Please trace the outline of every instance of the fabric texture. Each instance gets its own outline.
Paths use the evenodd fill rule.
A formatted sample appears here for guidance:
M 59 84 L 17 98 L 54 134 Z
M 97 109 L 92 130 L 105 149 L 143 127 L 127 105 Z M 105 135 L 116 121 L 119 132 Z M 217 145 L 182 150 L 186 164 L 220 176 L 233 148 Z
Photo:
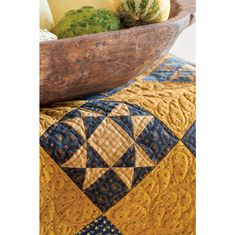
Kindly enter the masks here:
M 40 112 L 40 158 L 41 164 L 40 183 L 41 187 L 40 194 L 40 234 L 70 235 L 81 234 L 97 234 L 152 235 L 195 234 L 195 168 L 196 144 L 195 137 L 196 131 L 195 108 L 195 67 L 185 61 L 170 55 L 166 55 L 148 71 L 125 85 L 110 91 L 69 102 L 58 103 L 46 108 L 42 108 Z

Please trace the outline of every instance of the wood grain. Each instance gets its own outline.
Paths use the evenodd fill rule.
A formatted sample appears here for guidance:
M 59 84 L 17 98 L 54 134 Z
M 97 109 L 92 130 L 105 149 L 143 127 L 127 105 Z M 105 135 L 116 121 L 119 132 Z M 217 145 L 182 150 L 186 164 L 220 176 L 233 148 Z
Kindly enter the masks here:
M 168 52 L 181 32 L 195 21 L 195 0 L 173 0 L 172 5 L 170 19 L 161 23 L 135 27 L 114 32 L 96 34 L 40 43 L 40 105 L 42 106 L 54 102 L 71 100 L 87 94 L 92 94 L 109 90 L 124 84 L 140 74 L 150 67 L 164 54 Z

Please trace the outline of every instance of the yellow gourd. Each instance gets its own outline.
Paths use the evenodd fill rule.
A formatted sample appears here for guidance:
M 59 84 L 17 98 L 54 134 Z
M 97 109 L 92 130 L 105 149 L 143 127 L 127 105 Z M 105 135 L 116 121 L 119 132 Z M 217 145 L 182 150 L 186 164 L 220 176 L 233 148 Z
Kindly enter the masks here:
M 48 0 L 53 16 L 55 23 L 56 24 L 64 15 L 64 14 L 70 10 L 74 9 L 78 9 L 84 6 L 92 6 L 98 9 L 103 8 L 115 11 L 115 8 L 113 0 Z
M 54 26 L 54 22 L 50 8 L 48 4 L 48 1 L 46 0 L 40 0 L 40 28 L 43 29 L 51 30 Z

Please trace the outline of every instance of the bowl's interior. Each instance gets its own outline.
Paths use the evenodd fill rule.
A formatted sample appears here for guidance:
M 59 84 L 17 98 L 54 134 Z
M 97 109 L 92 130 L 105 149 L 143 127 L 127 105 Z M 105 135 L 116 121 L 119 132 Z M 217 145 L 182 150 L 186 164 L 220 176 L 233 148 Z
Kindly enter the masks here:
M 169 19 L 172 18 L 173 18 L 178 15 L 178 14 L 180 11 L 180 7 L 179 2 L 178 4 L 176 0 L 171 0 L 171 7 Z
M 181 16 L 182 18 L 181 12 L 183 9 L 182 5 L 181 7 L 182 2 L 184 3 L 184 0 L 181 2 L 180 0 L 171 0 L 171 7 L 169 19 L 163 22 L 161 22 L 154 25 L 156 25 L 160 26 L 163 24 L 167 24 L 171 22 L 177 21 Z M 52 44 L 57 41 L 68 41 L 68 42 L 75 38 L 84 38 L 93 37 L 94 35 L 94 34 L 88 34 L 90 35 L 85 35 L 79 36 L 72 38 L 67 38 L 54 40 L 52 41 L 40 42 L 40 44 Z M 117 33 L 117 31 L 112 31 L 114 32 L 107 32 L 95 34 L 96 38 L 98 36 L 96 35 L 104 34 L 108 34 Z M 147 25 L 143 25 L 138 27 L 138 28 L 147 27 L 151 27 L 151 24 Z M 134 29 L 137 27 L 131 27 L 133 28 L 118 30 L 118 31 Z M 186 2 L 188 1 L 186 0 L 185 0 Z

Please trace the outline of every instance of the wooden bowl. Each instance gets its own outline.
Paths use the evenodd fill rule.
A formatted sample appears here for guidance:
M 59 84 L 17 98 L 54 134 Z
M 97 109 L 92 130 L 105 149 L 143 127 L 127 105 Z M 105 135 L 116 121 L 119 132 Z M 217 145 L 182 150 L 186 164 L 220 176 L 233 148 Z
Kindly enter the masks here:
M 40 42 L 40 104 L 45 105 L 54 102 L 72 100 L 84 95 L 106 91 L 122 85 L 139 75 L 154 64 L 161 56 L 168 52 L 181 32 L 195 21 L 195 0 L 172 0 L 171 12 L 169 20 L 159 23 L 125 29 L 113 32 L 94 34 L 90 35 L 52 41 Z

